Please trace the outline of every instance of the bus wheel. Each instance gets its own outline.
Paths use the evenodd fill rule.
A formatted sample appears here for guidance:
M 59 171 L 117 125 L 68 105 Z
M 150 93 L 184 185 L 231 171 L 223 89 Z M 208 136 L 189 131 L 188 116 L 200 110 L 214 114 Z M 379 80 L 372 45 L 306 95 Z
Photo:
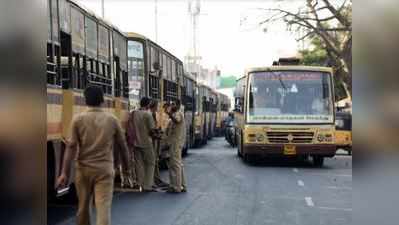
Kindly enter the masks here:
M 237 156 L 241 158 L 242 156 L 242 155 L 240 151 L 240 147 L 238 145 L 237 147 Z
M 320 156 L 313 156 L 313 162 L 314 166 L 319 167 L 319 168 L 323 167 L 324 163 L 324 157 Z
M 237 146 L 237 156 L 241 158 L 243 157 L 242 150 L 242 137 L 240 141 L 237 140 L 237 138 L 236 136 L 234 141 L 233 139 L 232 142 L 236 142 Z
M 187 147 L 183 147 L 182 152 L 182 157 L 186 156 L 188 152 L 188 148 Z

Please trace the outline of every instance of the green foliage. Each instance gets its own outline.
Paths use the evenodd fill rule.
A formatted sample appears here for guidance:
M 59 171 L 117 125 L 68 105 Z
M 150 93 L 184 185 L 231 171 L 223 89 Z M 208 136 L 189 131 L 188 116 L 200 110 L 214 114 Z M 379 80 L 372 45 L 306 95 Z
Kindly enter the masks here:
M 312 46 L 311 45 L 312 49 L 307 49 L 300 51 L 300 52 L 302 56 L 302 60 L 301 64 L 309 66 L 328 66 L 330 60 L 327 51 L 325 47 L 324 48 L 320 39 L 316 37 L 314 37 L 311 42 Z M 335 91 L 335 95 L 336 101 L 338 101 L 347 97 L 347 95 L 344 87 L 342 83 L 342 76 L 341 71 L 336 68 L 334 68 L 333 67 L 335 76 L 334 77 Z
M 303 56 L 302 60 L 302 64 L 312 66 L 322 66 L 326 65 L 327 59 L 327 53 L 325 50 L 321 49 L 318 49 L 314 50 L 305 50 L 301 51 L 301 53 Z
M 317 37 L 313 37 L 312 41 L 311 42 L 312 47 L 311 49 L 307 49 L 300 51 L 300 52 L 302 56 L 302 64 L 312 66 L 324 66 L 327 64 L 328 60 L 328 55 L 326 50 L 322 45 L 322 44 L 321 40 Z

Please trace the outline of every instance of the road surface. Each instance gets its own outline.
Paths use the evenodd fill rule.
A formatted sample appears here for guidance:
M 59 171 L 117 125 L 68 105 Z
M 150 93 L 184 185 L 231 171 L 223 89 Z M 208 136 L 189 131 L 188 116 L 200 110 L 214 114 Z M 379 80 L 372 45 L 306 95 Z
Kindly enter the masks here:
M 339 155 L 331 159 L 326 159 L 324 168 L 313 168 L 310 162 L 300 162 L 293 160 L 264 161 L 251 165 L 244 163 L 236 155 L 236 149 L 229 146 L 223 138 L 214 138 L 204 147 L 197 149 L 189 149 L 189 155 L 184 159 L 186 175 L 188 182 L 188 192 L 179 194 L 157 193 L 115 193 L 112 211 L 112 225 L 261 225 L 265 224 L 286 225 L 346 225 L 352 223 L 352 157 L 345 155 Z M 49 204 L 48 213 L 48 225 L 70 225 L 75 224 L 74 214 L 76 210 L 75 204 Z M 162 175 L 167 181 L 167 172 L 163 171 Z

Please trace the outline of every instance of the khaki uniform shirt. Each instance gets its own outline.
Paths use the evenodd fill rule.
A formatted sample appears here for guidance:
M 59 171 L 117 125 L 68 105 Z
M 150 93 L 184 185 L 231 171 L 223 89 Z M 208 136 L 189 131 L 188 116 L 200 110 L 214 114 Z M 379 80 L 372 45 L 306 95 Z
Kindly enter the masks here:
M 177 123 L 176 123 L 171 120 L 169 121 L 167 130 L 168 132 L 168 143 L 173 143 L 175 142 L 180 145 L 184 145 L 185 140 L 186 136 L 186 130 L 184 116 L 182 112 L 179 111 L 173 114 L 177 121 Z
M 153 146 L 152 141 L 152 137 L 150 136 L 150 132 L 157 127 L 155 127 L 155 122 L 152 115 L 149 111 L 141 110 L 139 110 L 135 112 L 134 117 L 134 121 L 136 132 L 136 136 L 137 138 L 136 142 L 135 147 L 144 148 L 150 148 Z
M 118 119 L 111 114 L 103 111 L 99 108 L 94 108 L 94 107 L 78 115 L 73 120 L 71 130 L 71 138 L 69 144 L 73 147 L 78 147 L 78 152 L 76 160 L 76 167 L 89 167 L 97 169 L 102 169 L 113 172 L 114 166 L 113 148 L 115 143 L 120 147 L 122 151 L 128 151 L 124 133 Z

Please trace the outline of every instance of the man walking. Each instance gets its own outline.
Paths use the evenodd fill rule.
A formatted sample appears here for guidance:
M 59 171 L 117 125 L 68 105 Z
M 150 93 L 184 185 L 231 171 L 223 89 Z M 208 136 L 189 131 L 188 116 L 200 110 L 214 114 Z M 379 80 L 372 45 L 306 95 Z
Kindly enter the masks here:
M 169 168 L 169 174 L 170 184 L 167 192 L 172 193 L 187 192 L 185 180 L 183 164 L 182 159 L 182 149 L 184 145 L 186 132 L 185 131 L 185 123 L 183 114 L 180 110 L 180 101 L 176 99 L 176 102 L 171 104 L 171 105 L 166 112 L 170 119 L 168 130 L 168 142 L 170 145 L 169 153 L 170 151 Z
M 155 155 L 152 138 L 156 134 L 156 129 L 154 120 L 151 114 L 148 110 L 149 109 L 150 99 L 146 97 L 143 97 L 140 102 L 140 109 L 134 112 L 133 120 L 135 135 L 134 150 L 135 148 L 135 158 L 137 166 L 136 169 L 137 182 L 141 185 L 144 192 L 148 192 L 157 191 L 153 187 L 155 164 Z M 128 136 L 132 136 L 131 134 L 127 134 Z
M 67 144 L 61 175 L 57 180 L 57 187 L 61 187 L 67 185 L 72 160 L 76 158 L 75 171 L 75 183 L 79 202 L 77 216 L 77 225 L 86 225 L 90 224 L 90 214 L 91 204 L 94 198 L 97 213 L 96 216 L 97 225 L 111 225 L 111 206 L 113 194 L 114 178 L 114 158 L 113 147 L 115 142 L 119 147 L 120 153 L 124 171 L 128 171 L 128 150 L 124 133 L 117 118 L 101 109 L 101 105 L 104 101 L 103 92 L 101 88 L 96 86 L 89 86 L 84 92 L 85 100 L 89 109 L 85 112 L 78 115 L 72 120 L 71 137 Z

